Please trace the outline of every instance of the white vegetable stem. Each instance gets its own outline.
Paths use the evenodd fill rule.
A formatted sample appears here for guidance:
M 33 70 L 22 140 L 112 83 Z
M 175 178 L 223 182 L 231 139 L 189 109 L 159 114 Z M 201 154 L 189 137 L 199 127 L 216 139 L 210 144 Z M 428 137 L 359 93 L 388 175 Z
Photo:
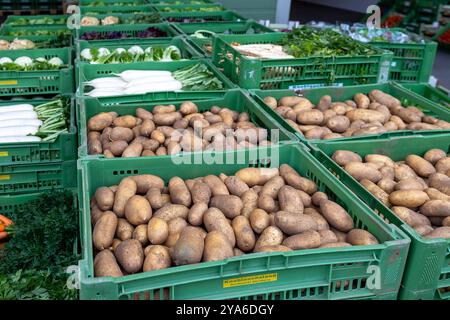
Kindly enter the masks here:
M 0 143 L 8 143 L 27 142 L 37 142 L 41 141 L 41 138 L 33 136 L 10 136 L 8 137 L 0 137 Z
M 128 70 L 118 74 L 114 74 L 120 77 L 123 81 L 129 82 L 136 79 L 155 77 L 160 77 L 165 75 L 170 77 L 171 73 L 170 71 L 146 70 Z
M 182 83 L 176 80 L 171 80 L 173 81 L 169 81 L 154 83 L 147 83 L 149 84 L 133 87 L 128 88 L 123 92 L 126 94 L 142 94 L 150 92 L 176 91 L 182 89 Z
M 16 127 L 18 126 L 15 126 L 11 127 L 6 127 L 0 128 L 0 137 L 19 136 L 35 135 L 38 132 L 39 128 L 38 126 L 24 126 Z
M 10 112 L 0 113 L 0 121 L 4 121 L 14 119 L 38 119 L 38 116 L 36 112 L 34 111 L 21 111 L 15 112 L 14 111 Z
M 7 127 L 13 127 L 30 126 L 34 126 L 39 127 L 44 123 L 40 120 L 34 119 L 10 119 L 12 120 L 7 120 L 0 122 L 0 128 Z
M 16 105 L 0 106 L 0 113 L 10 112 L 27 111 L 33 111 L 34 109 L 32 105 L 30 104 L 18 104 Z

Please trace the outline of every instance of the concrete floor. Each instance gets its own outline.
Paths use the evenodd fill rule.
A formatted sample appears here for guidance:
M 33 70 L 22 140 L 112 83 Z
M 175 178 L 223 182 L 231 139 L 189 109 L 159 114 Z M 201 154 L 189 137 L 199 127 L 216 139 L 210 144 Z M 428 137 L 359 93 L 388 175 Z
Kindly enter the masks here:
M 305 23 L 314 20 L 319 21 L 323 21 L 331 23 L 349 23 L 360 22 L 364 16 L 362 13 L 339 9 L 321 5 L 314 4 L 297 0 L 292 1 L 290 20 L 299 21 L 301 23 Z M 438 50 L 433 69 L 433 76 L 437 78 L 439 84 L 449 89 L 450 89 L 450 51 L 438 47 Z

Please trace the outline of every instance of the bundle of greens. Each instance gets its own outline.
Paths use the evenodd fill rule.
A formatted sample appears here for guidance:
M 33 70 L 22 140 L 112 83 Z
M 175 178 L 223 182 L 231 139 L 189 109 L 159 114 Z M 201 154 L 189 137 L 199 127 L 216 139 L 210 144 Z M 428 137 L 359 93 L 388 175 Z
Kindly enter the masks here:
M 338 33 L 330 29 L 319 30 L 320 29 L 303 26 L 303 27 L 293 29 L 291 32 L 286 34 L 281 43 L 285 52 L 297 58 L 301 58 L 315 56 L 331 56 L 364 55 L 369 55 L 377 53 L 376 49 L 356 41 L 349 37 Z
M 67 17 L 60 17 L 56 18 L 49 16 L 45 17 L 39 17 L 35 18 L 29 17 L 21 17 L 14 20 L 8 23 L 8 25 L 15 26 L 39 25 L 65 25 L 67 21 Z
M 181 69 L 176 71 L 172 74 L 175 79 L 181 82 L 183 86 L 183 90 L 192 91 L 219 90 L 223 89 L 223 83 L 210 71 L 206 65 L 202 64 L 197 64 L 193 66 Z
M 48 60 L 42 57 L 34 59 L 27 56 L 22 56 L 13 60 L 8 57 L 4 57 L 0 58 L 0 71 L 27 71 L 50 70 L 57 70 L 63 68 L 67 66 L 60 58 L 54 57 Z
M 10 36 L 18 37 L 33 36 L 62 36 L 66 37 L 71 36 L 71 30 L 66 28 L 62 28 L 57 30 L 51 30 L 36 28 L 31 29 L 24 29 L 18 28 L 14 29 L 10 29 L 10 31 L 7 31 L 5 35 Z
M 82 60 L 94 64 L 126 63 L 153 61 L 176 61 L 182 59 L 181 50 L 177 47 L 172 45 L 165 48 L 158 46 L 150 46 L 144 50 L 139 46 L 136 45 L 131 47 L 127 50 L 123 48 L 115 48 L 112 52 L 106 48 L 86 48 L 81 51 L 80 55 Z

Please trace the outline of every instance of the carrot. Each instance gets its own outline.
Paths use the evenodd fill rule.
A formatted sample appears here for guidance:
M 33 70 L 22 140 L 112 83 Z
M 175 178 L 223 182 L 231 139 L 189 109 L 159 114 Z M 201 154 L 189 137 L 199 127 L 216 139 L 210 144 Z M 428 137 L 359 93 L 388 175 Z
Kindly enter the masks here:
M 0 232 L 6 231 L 5 230 L 5 225 L 4 224 L 0 224 Z
M 1 222 L 5 225 L 7 226 L 13 224 L 13 221 L 5 216 L 0 214 L 0 222 Z
M 0 240 L 5 239 L 8 237 L 8 233 L 4 231 L 2 232 L 0 232 Z

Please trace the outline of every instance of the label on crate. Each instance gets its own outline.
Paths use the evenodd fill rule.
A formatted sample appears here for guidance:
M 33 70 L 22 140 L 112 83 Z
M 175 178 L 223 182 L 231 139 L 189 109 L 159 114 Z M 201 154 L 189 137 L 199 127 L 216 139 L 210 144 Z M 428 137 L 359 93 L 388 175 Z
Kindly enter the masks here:
M 232 287 L 249 285 L 254 284 L 269 282 L 277 281 L 278 279 L 278 274 L 276 273 L 272 273 L 270 274 L 264 274 L 252 276 L 228 279 L 223 281 L 223 288 L 228 288 Z
M 11 176 L 9 175 L 0 175 L 0 181 L 3 180 L 10 180 L 11 178 Z
M 333 83 L 329 84 L 320 83 L 316 84 L 312 84 L 296 85 L 292 85 L 287 88 L 290 90 L 307 89 L 311 89 L 323 87 L 327 86 L 338 87 L 343 87 L 344 84 L 342 83 Z
M 0 80 L 0 85 L 17 85 L 18 83 L 18 81 L 16 80 L 2 80 L 1 82 Z
M 9 152 L 7 151 L 0 151 L 0 157 L 8 157 L 9 156 Z

